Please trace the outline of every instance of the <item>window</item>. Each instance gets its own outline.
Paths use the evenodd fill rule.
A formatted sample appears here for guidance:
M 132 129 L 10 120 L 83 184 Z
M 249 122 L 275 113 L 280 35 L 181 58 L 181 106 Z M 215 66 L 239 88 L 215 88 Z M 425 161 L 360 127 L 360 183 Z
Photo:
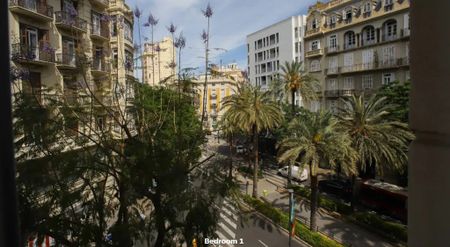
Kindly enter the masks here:
M 317 112 L 320 108 L 320 101 L 316 100 L 312 101 L 311 102 L 311 109 L 309 109 L 313 112 Z
M 311 27 L 312 31 L 313 29 L 317 29 L 319 25 L 318 19 L 314 18 L 311 23 Z
M 372 89 L 373 87 L 373 75 L 363 75 L 362 78 L 362 89 L 364 90 L 368 89 Z
M 330 57 L 329 59 L 328 70 L 328 74 L 330 74 L 337 73 L 338 71 L 338 57 L 334 56 L 335 57 Z
M 353 65 L 353 61 L 354 61 L 353 57 L 353 53 L 345 53 L 344 56 L 344 67 L 354 66 Z
M 356 36 L 354 32 L 353 31 L 349 31 L 344 34 L 344 40 L 345 42 L 344 49 L 350 49 L 356 47 Z
M 362 50 L 362 65 L 364 69 L 371 69 L 373 67 L 374 61 L 374 50 L 372 49 Z
M 367 26 L 369 27 L 365 27 L 363 31 L 363 45 L 367 45 L 374 44 L 375 42 L 375 28 L 372 26 Z
M 329 51 L 332 50 L 333 50 L 333 51 L 337 49 L 337 35 L 331 35 L 329 38 Z
M 337 111 L 338 106 L 338 102 L 336 100 L 332 100 L 330 101 L 329 102 L 329 109 L 332 113 L 336 113 Z
M 298 27 L 295 27 L 294 31 L 295 35 L 295 38 L 298 38 L 299 36 L 299 31 Z
M 310 49 L 311 51 L 315 50 L 320 49 L 320 44 L 319 40 L 314 40 L 316 41 L 312 41 L 311 44 L 311 49 Z
M 352 8 L 348 8 L 344 10 L 343 11 L 343 12 L 342 16 L 344 17 L 342 17 L 345 23 L 351 23 L 352 19 Z
M 128 21 L 124 19 L 124 35 L 125 39 L 126 39 L 132 42 L 133 41 L 132 32 L 133 34 L 131 23 Z
M 295 53 L 299 53 L 299 42 L 295 42 Z
M 385 11 L 389 11 L 393 9 L 393 0 L 385 0 L 385 8 L 384 6 Z
M 338 86 L 337 79 L 329 79 L 327 82 L 327 90 L 338 90 Z
M 384 73 L 382 76 L 382 84 L 385 85 L 389 84 L 394 81 L 395 81 L 395 74 L 393 73 Z
M 394 20 L 390 20 L 386 22 L 384 26 L 384 41 L 387 41 L 395 39 L 397 35 L 397 22 Z
M 363 13 L 364 17 L 366 17 L 370 16 L 372 9 L 372 3 L 369 1 L 365 3 L 363 7 Z
M 329 17 L 329 20 L 328 18 L 330 28 L 334 28 L 336 24 L 337 20 L 337 16 L 335 15 L 333 15 Z
M 383 47 L 382 50 L 382 65 L 386 66 L 390 66 L 395 64 L 395 47 L 393 46 L 389 46 L 387 47 Z
M 344 90 L 353 90 L 354 88 L 354 86 L 353 77 L 345 77 L 344 80 L 344 84 L 343 86 Z
M 310 64 L 310 70 L 311 72 L 320 71 L 320 64 L 319 60 L 312 60 Z

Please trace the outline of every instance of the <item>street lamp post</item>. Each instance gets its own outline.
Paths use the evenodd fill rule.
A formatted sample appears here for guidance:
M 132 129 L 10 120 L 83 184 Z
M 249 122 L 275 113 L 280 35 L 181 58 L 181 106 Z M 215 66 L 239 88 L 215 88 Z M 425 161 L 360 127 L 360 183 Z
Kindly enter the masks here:
M 295 219 L 294 206 L 294 202 L 293 193 L 294 193 L 293 189 L 288 189 L 289 195 L 289 247 L 291 247 L 293 227 L 294 219 Z

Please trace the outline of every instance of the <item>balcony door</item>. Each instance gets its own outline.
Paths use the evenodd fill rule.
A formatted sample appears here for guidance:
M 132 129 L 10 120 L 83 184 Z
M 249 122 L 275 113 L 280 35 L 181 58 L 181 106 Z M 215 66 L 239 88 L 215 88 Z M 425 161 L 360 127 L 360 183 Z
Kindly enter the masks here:
M 372 49 L 368 49 L 370 50 L 363 50 L 362 53 L 362 57 L 363 69 L 371 69 L 373 67 L 374 59 L 374 50 Z
M 25 2 L 24 0 L 25 8 L 30 10 L 37 11 L 37 1 L 35 0 L 25 0 Z
M 96 35 L 100 35 L 101 33 L 101 18 L 99 14 L 98 13 L 92 12 L 92 33 Z
M 64 40 L 63 43 L 63 62 L 69 65 L 74 66 L 76 65 L 75 54 L 75 42 L 72 40 Z
M 38 33 L 37 29 L 31 28 L 26 28 L 26 37 L 28 42 L 27 43 L 27 47 L 29 54 L 33 60 L 39 60 L 39 48 Z

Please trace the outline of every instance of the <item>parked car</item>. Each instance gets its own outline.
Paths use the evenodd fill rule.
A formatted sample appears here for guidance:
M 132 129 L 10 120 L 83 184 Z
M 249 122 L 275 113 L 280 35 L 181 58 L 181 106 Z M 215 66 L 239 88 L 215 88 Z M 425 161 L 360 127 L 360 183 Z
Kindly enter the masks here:
M 236 153 L 239 154 L 244 154 L 246 150 L 243 145 L 237 145 L 236 148 Z
M 307 180 L 308 178 L 308 170 L 305 168 L 301 169 L 300 167 L 296 166 L 292 166 L 292 179 L 295 180 L 302 182 Z M 288 177 L 289 170 L 289 166 L 285 166 L 279 169 L 278 170 L 278 174 L 285 177 Z
M 341 179 L 330 179 L 326 180 L 323 180 L 319 181 L 318 188 L 319 186 L 319 191 L 334 195 L 345 200 L 346 201 L 350 201 L 352 196 L 352 187 L 350 181 Z

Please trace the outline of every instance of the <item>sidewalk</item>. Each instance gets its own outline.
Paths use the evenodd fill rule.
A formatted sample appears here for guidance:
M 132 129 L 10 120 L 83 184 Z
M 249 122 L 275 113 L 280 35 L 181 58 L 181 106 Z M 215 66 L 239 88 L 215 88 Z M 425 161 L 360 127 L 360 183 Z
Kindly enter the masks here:
M 397 246 L 388 242 L 388 240 L 383 237 L 368 231 L 356 225 L 333 217 L 318 210 L 317 217 L 317 224 L 320 232 L 332 237 L 336 240 L 348 246 L 371 246 L 390 247 Z M 280 192 L 280 187 L 268 182 L 266 178 L 258 180 L 258 196 L 263 198 L 274 206 L 282 209 L 288 212 L 289 206 L 289 200 L 287 192 Z M 296 215 L 302 222 L 309 221 L 310 214 L 309 207 L 309 202 L 295 200 Z M 249 184 L 248 189 L 248 194 L 251 195 L 253 182 L 251 178 L 246 178 L 236 172 L 235 175 L 241 186 L 241 190 L 245 193 L 247 180 Z

